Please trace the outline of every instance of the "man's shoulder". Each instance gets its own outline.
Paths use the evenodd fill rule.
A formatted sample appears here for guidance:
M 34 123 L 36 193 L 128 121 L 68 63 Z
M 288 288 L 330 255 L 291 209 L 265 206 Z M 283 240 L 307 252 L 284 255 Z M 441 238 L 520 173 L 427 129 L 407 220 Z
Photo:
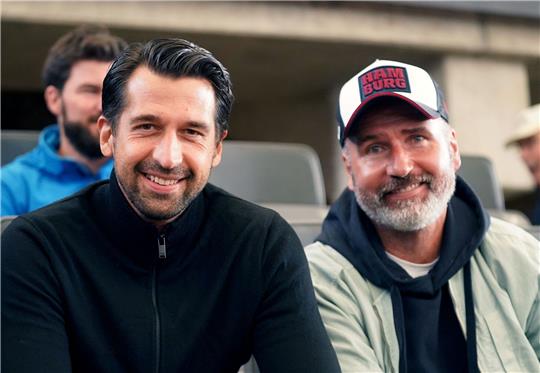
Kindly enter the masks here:
M 530 234 L 523 229 L 517 226 L 493 217 L 490 226 L 481 245 L 479 250 L 476 255 L 481 255 L 490 267 L 494 270 L 506 272 L 512 272 L 521 273 L 521 277 L 536 276 L 540 269 L 540 242 Z
M 37 148 L 34 148 L 28 152 L 20 155 L 12 161 L 6 165 L 2 166 L 1 171 L 2 179 L 23 178 L 27 178 L 37 174 L 41 174 L 41 170 L 37 165 L 35 161 Z
M 492 217 L 490 226 L 487 232 L 484 241 L 486 247 L 496 250 L 497 254 L 501 249 L 504 252 L 509 252 L 526 253 L 534 253 L 536 257 L 540 253 L 539 242 L 536 238 L 519 226 L 512 224 L 497 218 Z
M 107 180 L 92 184 L 73 194 L 45 206 L 21 215 L 21 223 L 30 225 L 36 227 L 47 227 L 51 229 L 57 230 L 70 229 L 67 227 L 78 223 L 82 217 L 88 220 L 89 208 L 91 201 L 91 197 L 97 188 L 109 183 Z
M 360 275 L 352 264 L 332 246 L 317 241 L 305 247 L 305 251 L 313 276 L 325 282 L 331 283 L 336 281 L 341 277 L 349 273 Z

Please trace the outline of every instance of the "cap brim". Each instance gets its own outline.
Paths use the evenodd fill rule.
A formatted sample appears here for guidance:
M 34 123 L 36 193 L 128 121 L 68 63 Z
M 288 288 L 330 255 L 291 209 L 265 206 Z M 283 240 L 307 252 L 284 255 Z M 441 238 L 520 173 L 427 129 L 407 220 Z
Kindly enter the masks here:
M 430 108 L 425 105 L 416 102 L 406 97 L 394 92 L 382 92 L 371 96 L 363 101 L 354 111 L 345 127 L 344 134 L 344 138 L 348 137 L 349 133 L 353 126 L 355 121 L 359 118 L 363 110 L 373 102 L 378 99 L 392 97 L 397 98 L 407 103 L 417 110 L 421 114 L 427 119 L 435 119 L 441 117 L 439 113 L 431 108 Z

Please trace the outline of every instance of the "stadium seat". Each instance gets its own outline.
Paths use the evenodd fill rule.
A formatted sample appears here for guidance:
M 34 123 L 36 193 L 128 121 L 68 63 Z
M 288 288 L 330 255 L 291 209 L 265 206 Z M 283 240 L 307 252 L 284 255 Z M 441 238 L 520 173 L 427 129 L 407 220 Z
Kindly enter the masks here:
M 284 203 L 326 205 L 326 200 L 324 183 L 319 158 L 313 149 L 306 145 L 300 144 L 261 142 L 225 141 L 221 164 L 211 172 L 210 182 L 241 198 L 257 203 Z
M 1 164 L 2 166 L 10 162 L 18 156 L 31 150 L 37 145 L 40 131 L 30 130 L 2 130 L 0 135 L 1 143 Z
M 306 246 L 314 241 L 321 231 L 322 223 L 328 212 L 329 206 L 308 205 L 292 204 L 261 204 L 265 207 L 267 207 L 279 213 L 293 228 L 300 239 L 303 246 Z
M 9 224 L 18 216 L 15 215 L 11 215 L 13 216 L 6 216 L 0 217 L 0 233 L 4 231 Z
M 469 184 L 478 196 L 486 209 L 497 210 L 501 211 L 505 209 L 504 198 L 502 188 L 497 179 L 494 170 L 493 164 L 488 158 L 481 156 L 465 155 L 461 155 L 462 164 L 460 169 L 458 170 L 458 174 Z

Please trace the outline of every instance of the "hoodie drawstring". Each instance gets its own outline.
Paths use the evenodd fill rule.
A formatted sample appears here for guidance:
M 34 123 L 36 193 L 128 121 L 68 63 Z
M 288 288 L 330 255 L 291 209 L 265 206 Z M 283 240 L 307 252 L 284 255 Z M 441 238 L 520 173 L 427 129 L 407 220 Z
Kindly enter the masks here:
M 470 259 L 464 266 L 464 282 L 465 302 L 466 324 L 466 333 L 467 357 L 468 373 L 475 373 L 479 372 L 477 362 L 476 337 L 476 327 L 474 309 L 474 305 L 472 289 L 470 262 Z
M 403 305 L 401 296 L 399 288 L 393 285 L 390 289 L 394 319 L 394 324 L 398 341 L 399 351 L 399 373 L 407 373 L 407 364 L 408 366 L 407 358 L 405 322 L 404 317 Z

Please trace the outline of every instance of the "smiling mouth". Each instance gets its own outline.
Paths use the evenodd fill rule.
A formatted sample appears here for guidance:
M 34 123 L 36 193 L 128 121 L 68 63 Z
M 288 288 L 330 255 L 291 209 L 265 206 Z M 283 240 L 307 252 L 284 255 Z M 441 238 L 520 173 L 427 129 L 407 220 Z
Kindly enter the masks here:
M 393 190 L 386 192 L 385 195 L 391 194 L 404 193 L 415 189 L 425 183 L 413 183 L 403 187 L 397 188 Z
M 169 186 L 174 185 L 179 183 L 182 179 L 164 179 L 153 175 L 145 174 L 143 175 L 149 180 L 159 185 L 165 186 Z

